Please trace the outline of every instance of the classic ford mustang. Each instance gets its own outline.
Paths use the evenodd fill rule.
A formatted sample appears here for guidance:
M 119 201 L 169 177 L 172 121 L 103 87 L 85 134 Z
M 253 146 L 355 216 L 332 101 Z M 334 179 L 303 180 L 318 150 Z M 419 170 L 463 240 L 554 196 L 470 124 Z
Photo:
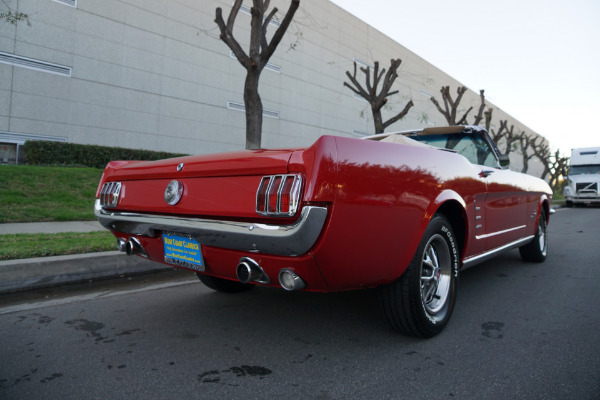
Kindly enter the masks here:
M 106 166 L 97 191 L 95 213 L 102 225 L 113 232 L 121 251 L 196 272 L 201 281 L 213 290 L 232 293 L 247 290 L 259 284 L 287 289 L 327 292 L 377 287 L 384 312 L 392 328 L 409 335 L 428 338 L 440 332 L 449 321 L 455 303 L 459 271 L 516 247 L 525 261 L 541 262 L 547 257 L 547 230 L 550 214 L 551 189 L 543 180 L 504 169 L 508 157 L 501 156 L 484 129 L 474 126 L 453 126 L 371 136 L 367 140 L 324 136 L 305 149 L 243 151 L 216 155 L 192 156 L 151 162 L 137 161 L 113 161 Z

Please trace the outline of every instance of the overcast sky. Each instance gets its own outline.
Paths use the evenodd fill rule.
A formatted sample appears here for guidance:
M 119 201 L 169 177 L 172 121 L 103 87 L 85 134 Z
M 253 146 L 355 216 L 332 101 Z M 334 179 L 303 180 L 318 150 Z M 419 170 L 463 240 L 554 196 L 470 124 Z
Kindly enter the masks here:
M 463 0 L 446 1 L 438 0 L 331 0 L 331 1 L 390 37 L 476 92 L 485 88 L 486 98 L 530 128 L 548 139 L 553 149 L 557 148 L 570 155 L 570 148 L 600 146 L 600 40 L 600 0 L 505 0 L 499 1 Z

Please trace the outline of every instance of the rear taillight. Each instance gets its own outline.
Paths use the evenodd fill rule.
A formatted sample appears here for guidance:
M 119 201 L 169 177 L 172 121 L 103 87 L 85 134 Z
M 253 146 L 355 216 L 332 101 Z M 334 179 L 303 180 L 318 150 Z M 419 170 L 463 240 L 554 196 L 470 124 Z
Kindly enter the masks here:
M 279 216 L 283 217 L 296 215 L 299 205 L 302 186 L 302 177 L 298 175 L 275 175 L 273 176 L 266 176 L 262 178 L 257 194 L 256 201 L 256 210 L 258 214 L 270 216 Z
M 122 186 L 121 182 L 108 182 L 103 185 L 100 194 L 100 203 L 102 207 L 107 208 L 113 208 L 117 207 Z

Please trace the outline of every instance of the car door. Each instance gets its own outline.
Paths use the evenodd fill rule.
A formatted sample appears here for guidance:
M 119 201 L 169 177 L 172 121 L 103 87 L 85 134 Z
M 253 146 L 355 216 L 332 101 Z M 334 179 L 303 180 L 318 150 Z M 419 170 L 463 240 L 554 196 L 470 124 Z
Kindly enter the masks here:
M 479 178 L 486 183 L 486 193 L 476 198 L 476 240 L 481 243 L 487 251 L 495 249 L 517 240 L 525 236 L 527 219 L 527 204 L 524 190 L 519 183 L 518 174 L 511 171 L 499 168 L 499 162 L 493 150 L 482 135 L 475 134 L 465 135 L 454 143 L 454 150 L 467 158 L 479 172 Z
M 518 179 L 515 179 L 515 173 L 509 170 L 495 169 L 491 169 L 487 167 L 482 167 L 482 174 L 486 175 L 487 189 L 485 204 L 485 230 L 486 246 L 489 250 L 501 247 L 507 244 L 515 241 L 525 236 L 527 231 L 527 203 L 525 194 L 522 188 L 518 184 Z

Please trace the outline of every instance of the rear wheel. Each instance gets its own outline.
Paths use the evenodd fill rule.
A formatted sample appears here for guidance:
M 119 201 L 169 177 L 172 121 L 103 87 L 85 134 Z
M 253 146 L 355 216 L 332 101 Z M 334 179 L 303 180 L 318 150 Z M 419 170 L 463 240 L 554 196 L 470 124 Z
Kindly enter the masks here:
M 236 293 L 246 291 L 251 289 L 256 285 L 250 284 L 246 284 L 239 282 L 215 277 L 203 274 L 198 273 L 196 274 L 201 282 L 209 288 L 219 292 L 228 293 Z
M 548 240 L 546 218 L 545 213 L 542 211 L 539 217 L 538 227 L 533 241 L 524 246 L 520 247 L 519 249 L 521 257 L 524 261 L 531 262 L 543 262 L 546 258 L 547 254 Z
M 459 256 L 456 239 L 450 224 L 444 216 L 435 215 L 428 226 L 416 252 L 406 271 L 396 282 L 380 287 L 380 301 L 387 319 L 391 326 L 396 330 L 407 335 L 419 337 L 431 337 L 441 332 L 449 320 L 455 304 Z

